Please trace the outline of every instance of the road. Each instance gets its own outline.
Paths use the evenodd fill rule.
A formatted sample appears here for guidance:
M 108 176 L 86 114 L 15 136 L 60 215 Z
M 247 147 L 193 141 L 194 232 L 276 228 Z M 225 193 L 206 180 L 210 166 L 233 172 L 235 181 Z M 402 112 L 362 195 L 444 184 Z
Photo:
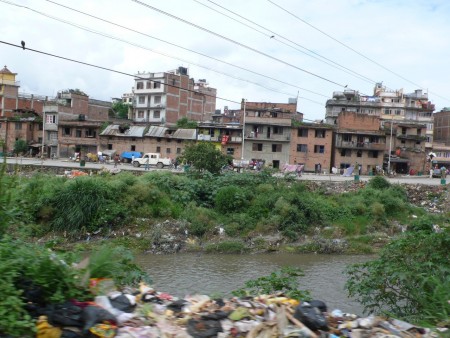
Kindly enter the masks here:
M 53 166 L 71 169 L 83 169 L 85 170 L 106 168 L 110 169 L 115 166 L 112 164 L 102 164 L 90 162 L 86 162 L 85 167 L 80 167 L 80 163 L 71 161 L 68 159 L 57 159 L 53 160 L 49 159 L 43 160 L 35 158 L 25 158 L 19 157 L 17 158 L 7 158 L 7 163 L 22 165 L 30 165 L 38 167 L 45 166 Z M 385 177 L 392 183 L 416 184 L 433 185 L 441 185 L 441 178 L 429 178 L 429 176 L 403 176 L 399 175 L 395 177 Z M 353 181 L 355 180 L 353 176 L 349 177 L 345 177 L 340 175 L 323 175 L 304 173 L 301 180 L 341 182 L 349 181 Z M 130 164 L 120 163 L 117 167 L 121 170 L 140 171 L 144 171 L 144 167 L 135 168 Z M 359 177 L 361 181 L 367 181 L 373 177 L 363 175 Z M 151 167 L 151 171 L 158 170 L 169 170 L 167 169 L 158 169 Z M 449 184 L 449 180 L 447 180 L 446 184 Z

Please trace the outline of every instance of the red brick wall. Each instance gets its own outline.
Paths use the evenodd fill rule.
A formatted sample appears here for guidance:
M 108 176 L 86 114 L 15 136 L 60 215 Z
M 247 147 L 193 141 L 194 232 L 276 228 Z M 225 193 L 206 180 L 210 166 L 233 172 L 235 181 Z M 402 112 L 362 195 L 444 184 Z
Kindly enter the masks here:
M 337 118 L 337 125 L 338 129 L 362 130 L 369 131 L 378 131 L 380 128 L 380 120 L 378 116 L 373 116 L 365 114 L 360 114 L 353 112 L 341 112 Z

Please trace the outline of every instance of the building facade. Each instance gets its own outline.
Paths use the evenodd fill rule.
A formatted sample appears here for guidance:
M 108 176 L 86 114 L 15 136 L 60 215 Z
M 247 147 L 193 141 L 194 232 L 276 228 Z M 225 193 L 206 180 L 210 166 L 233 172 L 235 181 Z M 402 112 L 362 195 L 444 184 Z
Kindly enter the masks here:
M 204 79 L 195 81 L 189 77 L 188 68 L 180 67 L 173 71 L 158 73 L 138 73 L 135 78 L 133 105 L 130 118 L 136 122 L 143 122 L 158 125 L 175 125 L 178 120 L 184 117 L 196 121 L 207 121 L 215 111 L 216 107 L 216 89 L 209 87 L 208 83 Z

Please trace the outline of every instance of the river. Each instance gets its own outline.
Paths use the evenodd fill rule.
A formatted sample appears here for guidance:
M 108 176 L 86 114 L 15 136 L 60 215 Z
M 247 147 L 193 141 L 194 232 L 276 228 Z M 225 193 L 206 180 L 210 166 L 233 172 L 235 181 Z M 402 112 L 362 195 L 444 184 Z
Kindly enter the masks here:
M 329 310 L 338 309 L 347 312 L 361 315 L 363 308 L 361 304 L 347 297 L 344 287 L 346 276 L 342 273 L 348 264 L 366 261 L 374 256 L 298 254 L 277 253 L 277 254 L 224 255 L 208 254 L 192 254 L 158 255 L 143 254 L 136 257 L 139 265 L 147 271 L 153 280 L 153 287 L 158 291 L 164 291 L 178 297 L 183 297 L 189 294 L 197 293 L 210 295 L 229 296 L 231 291 L 242 287 L 245 281 L 270 274 L 284 266 L 300 267 L 306 275 L 299 278 L 300 289 L 309 290 L 314 298 L 322 300 L 328 305 Z

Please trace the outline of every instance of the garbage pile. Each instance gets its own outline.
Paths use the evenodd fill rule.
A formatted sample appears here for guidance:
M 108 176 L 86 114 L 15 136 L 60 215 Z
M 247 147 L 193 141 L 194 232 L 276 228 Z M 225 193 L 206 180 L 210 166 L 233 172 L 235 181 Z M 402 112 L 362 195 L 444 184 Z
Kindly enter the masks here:
M 425 329 L 397 320 L 371 316 L 363 318 L 337 310 L 329 312 L 325 303 L 321 301 L 299 302 L 279 294 L 245 298 L 213 299 L 205 295 L 197 295 L 187 296 L 183 299 L 176 298 L 167 293 L 159 292 L 143 284 L 137 289 L 114 290 L 111 280 L 100 280 L 95 286 L 96 295 L 93 302 L 81 302 L 74 300 L 40 309 L 40 315 L 37 324 L 37 338 L 113 337 L 124 338 L 148 337 L 199 338 L 216 337 L 220 338 L 231 337 L 263 338 L 278 337 L 350 337 L 354 338 L 375 337 L 431 337 L 435 334 L 429 329 Z

